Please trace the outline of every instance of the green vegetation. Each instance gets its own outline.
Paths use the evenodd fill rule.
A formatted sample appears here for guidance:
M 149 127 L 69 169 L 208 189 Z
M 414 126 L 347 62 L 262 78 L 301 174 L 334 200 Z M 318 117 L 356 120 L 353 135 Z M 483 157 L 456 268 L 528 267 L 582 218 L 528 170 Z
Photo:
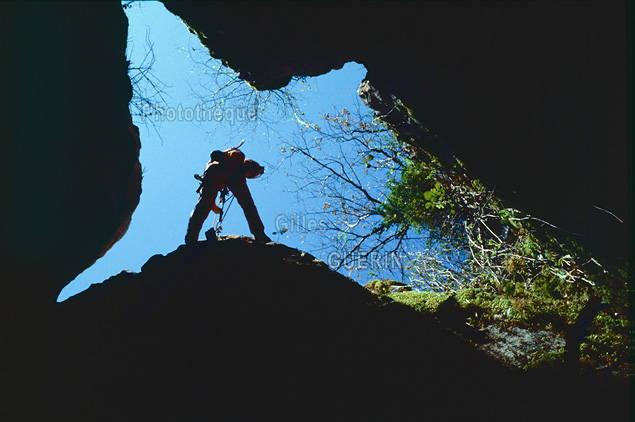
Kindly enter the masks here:
M 396 102 L 390 118 L 393 124 L 353 114 L 344 108 L 340 113 L 325 116 L 323 127 L 307 123 L 301 137 L 282 151 L 306 159 L 308 171 L 302 177 L 302 194 L 324 199 L 323 208 L 313 213 L 327 222 L 319 228 L 325 239 L 325 246 L 343 252 L 343 258 L 333 266 L 337 269 L 349 264 L 350 268 L 378 256 L 397 257 L 405 262 L 401 272 L 390 275 L 401 283 L 388 279 L 368 281 L 367 289 L 391 301 L 396 301 L 433 315 L 445 324 L 438 312 L 454 311 L 476 330 L 494 326 L 502 330 L 520 329 L 546 332 L 561 339 L 583 336 L 578 368 L 587 372 L 606 370 L 623 376 L 628 373 L 628 320 L 626 270 L 601 262 L 578 245 L 562 231 L 548 222 L 509 207 L 481 182 L 470 177 L 463 164 L 444 150 L 441 139 L 417 123 L 407 108 Z M 552 348 L 528 353 L 525 360 L 527 368 L 551 368 L 562 363 L 564 352 Z
M 390 294 L 389 297 L 396 301 L 409 306 L 423 313 L 434 314 L 438 308 L 440 304 L 444 302 L 448 297 L 448 295 L 443 293 L 414 291 Z
M 389 183 L 390 192 L 381 207 L 385 226 L 428 233 L 429 250 L 421 252 L 411 263 L 411 287 L 417 291 L 390 294 L 390 289 L 381 289 L 374 280 L 373 290 L 424 313 L 436 315 L 439 305 L 452 296 L 463 310 L 470 310 L 466 322 L 478 329 L 492 324 L 545 330 L 565 335 L 587 319 L 576 320 L 591 298 L 596 297 L 601 305 L 590 313 L 592 323 L 585 329 L 581 345 L 580 368 L 584 372 L 604 371 L 625 376 L 629 373 L 626 269 L 604 266 L 549 223 L 504 206 L 503 202 L 476 180 L 470 180 L 460 166 L 452 169 L 444 168 L 435 157 L 419 153 L 424 159 L 406 161 L 400 177 L 394 177 Z M 529 360 L 528 368 L 551 368 L 562 363 L 563 353 L 537 351 Z
M 567 298 L 555 299 L 547 295 L 539 288 L 518 295 L 490 292 L 477 288 L 465 288 L 452 295 L 447 293 L 427 291 L 409 291 L 384 295 L 388 299 L 409 306 L 422 313 L 438 317 L 439 306 L 450 298 L 454 298 L 460 309 L 466 312 L 465 322 L 477 329 L 481 329 L 495 324 L 504 329 L 515 327 L 551 331 L 564 337 L 566 330 L 572 327 L 579 312 L 586 302 L 586 295 L 578 296 L 572 295 Z M 629 375 L 629 358 L 626 345 L 628 340 L 628 321 L 625 316 L 615 315 L 615 307 L 608 307 L 597 313 L 581 344 L 580 369 L 585 372 L 608 371 L 621 376 Z M 559 354 L 549 351 L 537 350 L 532 356 L 528 356 L 529 363 L 525 369 L 549 369 L 562 363 L 564 350 Z

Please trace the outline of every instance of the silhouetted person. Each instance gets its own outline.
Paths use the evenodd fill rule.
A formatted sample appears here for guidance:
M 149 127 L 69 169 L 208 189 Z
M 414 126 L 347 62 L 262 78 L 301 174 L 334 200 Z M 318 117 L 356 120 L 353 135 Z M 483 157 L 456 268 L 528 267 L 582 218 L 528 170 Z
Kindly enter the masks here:
M 249 159 L 245 160 L 244 154 L 237 148 L 232 148 L 223 152 L 215 150 L 211 155 L 211 160 L 207 163 L 203 177 L 197 177 L 201 182 L 199 189 L 200 196 L 195 208 L 191 215 L 185 239 L 186 244 L 196 242 L 203 224 L 210 212 L 220 213 L 221 209 L 216 205 L 215 201 L 218 194 L 222 189 L 227 188 L 232 192 L 243 210 L 251 232 L 257 241 L 270 242 L 264 231 L 264 226 L 260 218 L 246 183 L 247 178 L 253 179 L 258 177 L 264 173 L 264 168 L 254 161 Z

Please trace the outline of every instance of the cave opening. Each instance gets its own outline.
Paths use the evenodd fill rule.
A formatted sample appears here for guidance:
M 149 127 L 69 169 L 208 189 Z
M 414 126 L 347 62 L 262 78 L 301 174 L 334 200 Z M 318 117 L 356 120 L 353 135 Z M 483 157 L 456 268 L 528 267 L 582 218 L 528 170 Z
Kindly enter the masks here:
M 303 170 L 297 161 L 285 159 L 281 152 L 307 124 L 318 124 L 326 113 L 333 115 L 345 109 L 368 115 L 372 111 L 361 103 L 356 91 L 366 74 L 365 66 L 352 62 L 323 76 L 295 79 L 285 88 L 273 91 L 256 91 L 237 78 L 237 74 L 209 55 L 196 36 L 190 33 L 181 19 L 171 13 L 159 2 L 123 2 L 129 23 L 127 55 L 134 94 L 130 106 L 134 124 L 139 127 L 141 143 L 140 161 L 143 167 L 142 195 L 126 235 L 109 251 L 64 288 L 58 298 L 60 302 L 123 271 L 138 272 L 143 264 L 154 254 L 167 254 L 182 244 L 189 216 L 198 198 L 196 191 L 198 183 L 192 176 L 202 172 L 212 150 L 230 148 L 245 140 L 241 150 L 267 167 L 264 177 L 250 183 L 250 190 L 265 226 L 266 233 L 271 239 L 312 253 L 326 262 L 333 250 L 324 247 L 322 237 L 304 229 L 319 226 L 320 220 L 309 212 L 323 202 L 320 198 L 303 198 L 298 192 Z M 223 234 L 249 234 L 249 230 L 238 204 L 223 220 Z M 203 228 L 201 234 L 215 223 L 211 214 Z

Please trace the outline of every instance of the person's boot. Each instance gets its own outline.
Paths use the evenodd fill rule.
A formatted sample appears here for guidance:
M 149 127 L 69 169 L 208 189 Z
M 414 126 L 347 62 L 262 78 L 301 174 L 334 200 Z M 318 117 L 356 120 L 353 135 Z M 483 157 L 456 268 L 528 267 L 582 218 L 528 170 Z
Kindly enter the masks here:
M 266 243 L 271 242 L 271 240 L 263 231 L 254 234 L 255 240 L 259 242 Z
M 212 241 L 214 242 L 218 240 L 215 229 L 214 228 L 210 228 L 209 230 L 205 232 L 205 234 L 207 241 Z

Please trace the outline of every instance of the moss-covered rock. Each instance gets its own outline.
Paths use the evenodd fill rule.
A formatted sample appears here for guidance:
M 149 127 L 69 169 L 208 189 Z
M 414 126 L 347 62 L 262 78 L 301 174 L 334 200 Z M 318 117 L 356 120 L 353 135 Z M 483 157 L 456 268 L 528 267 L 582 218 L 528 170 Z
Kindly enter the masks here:
M 595 373 L 606 370 L 620 376 L 626 376 L 629 371 L 628 354 L 626 345 L 628 340 L 628 322 L 622 315 L 599 306 L 580 321 L 580 313 L 589 299 L 585 289 L 580 292 L 568 285 L 566 295 L 556 299 L 549 295 L 537 283 L 535 288 L 515 297 L 476 288 L 461 289 L 452 295 L 445 293 L 413 291 L 386 295 L 389 299 L 412 308 L 423 314 L 435 317 L 447 328 L 508 365 L 524 369 L 543 371 L 552 371 L 564 368 L 565 350 L 565 337 L 581 337 L 579 369 L 586 373 Z M 589 326 L 580 328 L 575 325 L 590 321 Z M 476 329 L 471 331 L 464 329 L 468 325 Z M 567 347 L 577 347 L 576 343 Z
M 410 291 L 401 293 L 390 294 L 389 297 L 395 301 L 411 307 L 419 312 L 430 314 L 434 314 L 441 303 L 448 298 L 448 294 L 433 292 Z
M 373 293 L 379 295 L 386 295 L 392 293 L 411 291 L 411 287 L 406 284 L 407 283 L 400 282 L 386 278 L 387 279 L 378 279 L 372 280 L 364 285 L 366 288 Z

